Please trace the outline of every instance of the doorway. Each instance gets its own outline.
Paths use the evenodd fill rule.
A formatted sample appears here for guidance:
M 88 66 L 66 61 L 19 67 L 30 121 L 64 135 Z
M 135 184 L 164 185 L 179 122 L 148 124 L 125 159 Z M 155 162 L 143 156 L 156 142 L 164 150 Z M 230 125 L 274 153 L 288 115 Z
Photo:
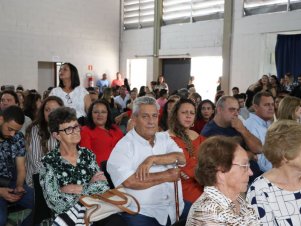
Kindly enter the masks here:
M 56 86 L 56 73 L 57 75 L 56 68 L 56 63 L 54 62 L 38 62 L 38 92 L 41 93 L 42 93 L 49 88 L 47 87 L 52 87 Z
M 186 88 L 189 80 L 191 67 L 191 59 L 189 58 L 175 58 L 171 59 L 163 59 L 162 62 L 162 73 L 169 88 L 169 94 L 171 94 L 176 91 L 182 88 Z

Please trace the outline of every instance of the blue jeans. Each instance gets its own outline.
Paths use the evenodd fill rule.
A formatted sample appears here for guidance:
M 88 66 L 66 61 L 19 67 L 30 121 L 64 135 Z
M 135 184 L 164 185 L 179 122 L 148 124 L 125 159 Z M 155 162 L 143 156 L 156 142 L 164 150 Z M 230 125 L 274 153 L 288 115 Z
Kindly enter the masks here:
M 24 188 L 26 192 L 20 200 L 14 203 L 15 204 L 19 205 L 28 209 L 32 209 L 33 208 L 34 200 L 34 190 L 26 185 L 24 185 Z M 2 198 L 0 198 L 0 226 L 5 226 L 6 224 L 8 214 L 7 211 L 7 205 L 10 204 L 9 202 Z M 23 226 L 31 226 L 32 224 L 32 213 L 30 213 L 23 221 L 21 224 Z M 11 183 L 11 188 L 15 188 L 15 183 Z
M 122 213 L 122 217 L 124 218 L 127 223 L 128 226 L 161 226 L 158 221 L 154 218 L 143 215 L 142 214 L 132 215 L 126 213 Z M 185 205 L 181 216 L 180 217 L 180 221 L 186 221 L 191 205 L 191 203 L 185 201 Z M 168 220 L 166 225 L 164 226 L 170 226 L 171 224 L 170 218 L 168 216 Z

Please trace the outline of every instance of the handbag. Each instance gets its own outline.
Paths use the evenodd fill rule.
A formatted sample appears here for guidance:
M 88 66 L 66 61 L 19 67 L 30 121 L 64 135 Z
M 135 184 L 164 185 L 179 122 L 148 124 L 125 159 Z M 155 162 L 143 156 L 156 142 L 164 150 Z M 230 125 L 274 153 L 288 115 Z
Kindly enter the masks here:
M 138 214 L 140 210 L 140 206 L 139 203 L 135 197 L 125 192 L 124 187 L 117 187 L 119 188 L 111 189 L 102 194 L 95 194 L 87 196 L 81 196 L 79 202 L 86 208 L 86 212 L 84 218 L 85 224 L 88 225 L 92 222 L 95 222 L 105 218 L 113 214 L 121 212 L 125 212 L 132 215 Z M 137 207 L 137 211 L 133 211 L 127 207 L 132 203 L 135 203 Z

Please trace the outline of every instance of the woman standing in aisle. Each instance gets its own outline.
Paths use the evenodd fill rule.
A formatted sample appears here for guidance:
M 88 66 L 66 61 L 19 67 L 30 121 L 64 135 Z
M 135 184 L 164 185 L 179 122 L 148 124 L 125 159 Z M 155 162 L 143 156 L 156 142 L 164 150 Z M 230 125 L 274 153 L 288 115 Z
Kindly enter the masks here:
M 76 110 L 76 115 L 80 124 L 83 125 L 84 123 L 84 117 L 86 116 L 86 112 L 91 104 L 91 100 L 88 92 L 85 88 L 80 86 L 80 81 L 78 71 L 74 65 L 70 63 L 63 63 L 59 71 L 59 87 L 52 89 L 49 95 L 52 96 L 56 96 L 60 97 L 63 101 L 65 106 L 71 107 Z

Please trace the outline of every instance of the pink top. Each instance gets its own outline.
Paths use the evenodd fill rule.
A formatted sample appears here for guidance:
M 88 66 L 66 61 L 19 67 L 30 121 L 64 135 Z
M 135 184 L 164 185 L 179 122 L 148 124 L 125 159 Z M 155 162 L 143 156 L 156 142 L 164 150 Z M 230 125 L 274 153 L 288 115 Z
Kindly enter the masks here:
M 166 98 L 162 99 L 164 98 L 159 98 L 158 97 L 157 102 L 160 106 L 160 109 L 163 109 L 164 105 L 166 104 L 167 100 Z
M 114 79 L 111 84 L 111 87 L 121 86 L 124 85 L 124 81 L 122 80 Z

